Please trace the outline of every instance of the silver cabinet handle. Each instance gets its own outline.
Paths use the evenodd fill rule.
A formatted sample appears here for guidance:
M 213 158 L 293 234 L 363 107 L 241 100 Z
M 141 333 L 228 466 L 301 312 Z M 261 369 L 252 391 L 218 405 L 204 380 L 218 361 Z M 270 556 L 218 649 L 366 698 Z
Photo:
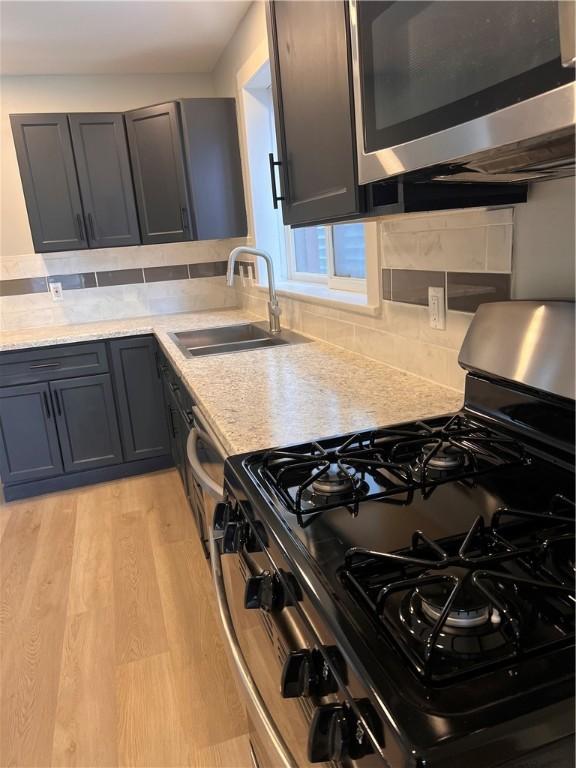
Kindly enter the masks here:
M 288 749 L 270 714 L 253 678 L 245 659 L 237 637 L 226 595 L 221 565 L 221 557 L 218 543 L 214 536 L 214 531 L 210 531 L 210 558 L 219 614 L 231 655 L 244 689 L 259 719 L 269 741 L 273 746 L 279 758 L 278 765 L 284 768 L 298 768 L 297 764 Z
M 567 68 L 576 64 L 576 38 L 575 30 L 576 18 L 575 3 L 571 0 L 559 0 L 558 5 L 558 14 L 560 41 L 560 49 L 562 65 Z
M 194 426 L 190 432 L 187 441 L 187 457 L 195 477 L 203 488 L 210 494 L 220 500 L 224 497 L 224 489 L 215 482 L 206 472 L 202 466 L 197 452 L 198 440 L 202 439 L 210 442 L 208 437 Z
M 31 364 L 28 369 L 55 369 L 61 366 L 61 362 L 55 362 L 51 363 L 45 363 Z

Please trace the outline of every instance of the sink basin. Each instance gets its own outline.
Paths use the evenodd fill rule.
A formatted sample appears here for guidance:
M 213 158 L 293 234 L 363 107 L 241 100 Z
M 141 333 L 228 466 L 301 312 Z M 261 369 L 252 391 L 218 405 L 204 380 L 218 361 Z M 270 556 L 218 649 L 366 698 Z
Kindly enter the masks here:
M 231 353 L 308 342 L 307 338 L 286 330 L 277 335 L 273 335 L 269 332 L 267 323 L 257 323 L 253 324 L 245 324 L 171 333 L 169 334 L 186 357 L 191 357 Z

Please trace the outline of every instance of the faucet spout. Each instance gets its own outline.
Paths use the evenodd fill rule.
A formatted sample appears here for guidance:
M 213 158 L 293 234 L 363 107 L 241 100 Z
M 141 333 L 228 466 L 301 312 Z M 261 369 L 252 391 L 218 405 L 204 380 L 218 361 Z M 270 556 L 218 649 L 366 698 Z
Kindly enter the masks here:
M 245 246 L 240 246 L 233 249 L 229 255 L 227 271 L 227 282 L 228 286 L 233 286 L 234 282 L 234 269 L 236 261 L 239 255 L 243 253 L 263 258 L 266 264 L 269 290 L 268 313 L 269 317 L 270 333 L 276 335 L 281 332 L 280 319 L 281 309 L 279 305 L 276 293 L 273 262 L 269 253 L 263 250 L 256 249 Z

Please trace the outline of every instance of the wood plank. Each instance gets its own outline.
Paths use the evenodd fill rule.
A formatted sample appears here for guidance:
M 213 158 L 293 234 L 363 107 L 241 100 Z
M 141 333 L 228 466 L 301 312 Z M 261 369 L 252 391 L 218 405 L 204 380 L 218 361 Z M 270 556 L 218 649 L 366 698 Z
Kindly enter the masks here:
M 249 742 L 247 735 L 245 735 L 201 749 L 196 757 L 196 762 L 197 768 L 252 768 L 252 763 L 250 755 Z
M 83 489 L 77 492 L 77 513 L 66 625 L 52 754 L 52 766 L 114 766 L 117 762 L 114 613 L 113 596 L 112 514 L 118 505 L 119 490 L 116 484 L 110 483 Z
M 125 511 L 116 509 L 113 518 L 113 575 L 116 635 L 116 659 L 118 664 L 127 663 L 166 651 L 168 646 L 146 516 L 141 510 Z M 122 505 L 122 494 L 118 502 Z
M 175 672 L 176 686 L 185 729 L 196 746 L 201 747 L 241 735 L 247 731 L 245 715 L 228 662 L 223 640 L 212 606 L 214 595 L 208 591 L 212 589 L 205 560 L 198 539 L 154 547 L 154 552 L 166 625 Z M 226 718 L 213 717 L 226 701 Z
M 0 541 L 1 541 L 12 514 L 13 507 L 10 505 L 4 502 L 3 494 L 0 487 Z
M 113 603 L 113 568 L 112 517 L 119 507 L 119 496 L 117 484 L 108 483 L 83 489 L 77 492 L 77 517 L 68 610 L 69 617 L 90 610 L 112 607 Z
M 194 519 L 183 490 L 177 470 L 173 469 L 144 476 L 147 482 L 144 492 L 151 501 L 148 512 L 151 534 L 155 536 L 155 541 L 162 543 L 172 543 L 190 539 L 198 539 L 198 532 Z
M 61 496 L 42 500 L 42 521 L 38 535 L 37 550 L 24 591 L 21 611 L 10 637 L 4 638 L 2 650 L 2 704 L 0 718 L 2 739 L 0 761 L 1 766 L 44 766 L 50 764 L 69 583 L 75 522 L 74 497 Z
M 116 673 L 114 639 L 114 614 L 111 606 L 69 616 L 66 630 L 56 712 L 51 765 L 93 768 L 99 767 L 106 768 L 117 765 Z
M 166 768 L 173 766 L 186 766 L 192 762 L 188 745 L 182 727 L 170 657 L 170 653 L 163 653 L 120 666 L 117 670 L 117 690 L 119 713 L 119 752 L 118 765 L 127 767 L 146 766 L 153 768 Z
M 0 643 L 12 633 L 23 608 L 23 596 L 28 581 L 33 560 L 36 550 L 41 521 L 40 504 L 26 501 L 12 504 L 12 514 L 8 519 L 0 547 Z

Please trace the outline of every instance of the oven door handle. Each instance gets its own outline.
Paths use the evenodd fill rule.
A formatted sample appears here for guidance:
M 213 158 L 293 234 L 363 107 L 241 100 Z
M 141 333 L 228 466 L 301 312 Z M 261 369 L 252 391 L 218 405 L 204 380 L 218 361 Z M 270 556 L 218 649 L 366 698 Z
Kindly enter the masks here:
M 203 433 L 198 427 L 194 427 L 190 430 L 187 442 L 187 458 L 195 477 L 204 490 L 217 499 L 221 501 L 224 496 L 224 489 L 209 476 L 202 466 L 201 462 L 198 455 L 198 441 L 201 439 L 210 444 L 211 442 L 208 436 Z
M 252 676 L 240 646 L 234 626 L 226 594 L 221 565 L 221 555 L 218 541 L 214 535 L 214 531 L 210 531 L 210 559 L 219 613 L 229 647 L 230 653 L 244 689 L 256 713 L 269 741 L 273 746 L 279 758 L 278 766 L 282 768 L 299 768 L 288 749 L 281 734 L 273 720 Z

